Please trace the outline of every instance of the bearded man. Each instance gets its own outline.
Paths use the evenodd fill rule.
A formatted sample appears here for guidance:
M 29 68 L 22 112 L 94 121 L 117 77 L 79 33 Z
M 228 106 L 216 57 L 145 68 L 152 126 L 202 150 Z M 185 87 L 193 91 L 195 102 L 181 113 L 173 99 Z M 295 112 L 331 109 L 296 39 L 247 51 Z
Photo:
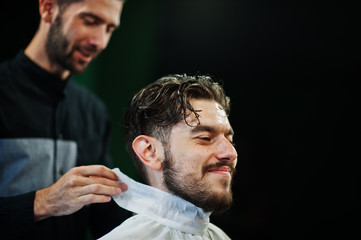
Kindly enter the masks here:
M 222 212 L 228 210 L 232 203 L 232 196 L 231 185 L 237 161 L 237 153 L 232 143 L 234 134 L 228 119 L 230 108 L 229 98 L 225 94 L 222 87 L 207 76 L 170 75 L 162 78 L 144 88 L 133 97 L 128 106 L 125 117 L 125 130 L 127 149 L 147 185 L 139 183 L 131 179 L 116 169 L 119 178 L 128 185 L 128 190 L 121 195 L 113 198 L 122 207 L 136 214 L 100 239 L 104 240 L 113 239 L 230 239 L 223 231 L 209 222 L 209 217 L 212 212 Z
M 126 187 L 111 170 L 111 160 L 108 153 L 108 143 L 110 132 L 110 124 L 104 104 L 91 93 L 71 80 L 71 73 L 82 73 L 91 61 L 106 47 L 114 30 L 119 26 L 121 12 L 123 7 L 123 0 L 39 0 L 40 25 L 30 44 L 14 58 L 0 64 L 0 227 L 1 237 L 7 239 L 88 239 L 89 235 L 95 238 L 102 236 L 120 223 L 130 215 L 110 201 L 112 195 L 120 194 Z M 100 219 L 103 213 L 108 213 L 107 221 Z

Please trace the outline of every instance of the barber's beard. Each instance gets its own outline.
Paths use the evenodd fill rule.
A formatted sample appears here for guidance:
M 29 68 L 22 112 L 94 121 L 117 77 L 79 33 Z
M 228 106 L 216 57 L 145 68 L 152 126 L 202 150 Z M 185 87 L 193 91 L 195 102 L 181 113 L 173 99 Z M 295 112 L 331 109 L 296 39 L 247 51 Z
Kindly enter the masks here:
M 165 146 L 165 159 L 163 164 L 163 168 L 164 182 L 169 191 L 175 195 L 180 197 L 188 201 L 208 212 L 222 213 L 230 209 L 233 201 L 231 186 L 228 186 L 229 183 L 225 180 L 224 185 L 225 189 L 229 187 L 229 191 L 224 193 L 220 193 L 212 191 L 212 186 L 208 183 L 195 179 L 194 174 L 188 173 L 181 173 L 176 169 L 175 165 L 174 160 L 169 150 Z M 229 165 L 226 163 L 219 163 L 218 166 Z
M 61 17 L 61 14 L 59 14 L 54 21 L 54 22 L 50 27 L 47 38 L 45 48 L 48 57 L 51 63 L 56 65 L 65 70 L 68 70 L 74 73 L 82 73 L 86 68 L 86 63 L 82 69 L 77 69 L 72 61 L 73 49 L 69 49 L 70 44 L 63 32 L 63 25 Z

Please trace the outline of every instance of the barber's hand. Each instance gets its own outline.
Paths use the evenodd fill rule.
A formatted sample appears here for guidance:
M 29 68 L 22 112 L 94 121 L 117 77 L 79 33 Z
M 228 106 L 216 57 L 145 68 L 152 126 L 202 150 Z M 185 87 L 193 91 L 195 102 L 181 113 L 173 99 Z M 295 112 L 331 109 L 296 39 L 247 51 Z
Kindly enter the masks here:
M 123 191 L 127 191 L 127 185 L 118 181 L 118 178 L 116 174 L 108 168 L 100 165 L 91 165 L 72 168 L 55 183 L 47 188 L 39 190 L 36 193 L 34 203 L 34 213 L 35 221 L 39 221 L 48 217 L 55 216 L 69 215 L 77 211 L 87 204 L 96 203 L 102 203 L 111 201 L 111 195 L 118 195 Z

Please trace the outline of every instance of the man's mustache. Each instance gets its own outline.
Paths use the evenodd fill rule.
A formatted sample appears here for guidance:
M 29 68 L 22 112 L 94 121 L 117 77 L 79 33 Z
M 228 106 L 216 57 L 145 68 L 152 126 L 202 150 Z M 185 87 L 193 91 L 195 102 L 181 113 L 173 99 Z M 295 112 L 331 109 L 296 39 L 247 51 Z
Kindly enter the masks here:
M 230 168 L 230 171 L 232 178 L 234 174 L 235 174 L 236 170 L 234 166 L 229 162 L 219 162 L 217 163 L 208 165 L 203 168 L 203 176 L 209 169 L 216 168 L 220 168 L 224 166 L 226 166 Z

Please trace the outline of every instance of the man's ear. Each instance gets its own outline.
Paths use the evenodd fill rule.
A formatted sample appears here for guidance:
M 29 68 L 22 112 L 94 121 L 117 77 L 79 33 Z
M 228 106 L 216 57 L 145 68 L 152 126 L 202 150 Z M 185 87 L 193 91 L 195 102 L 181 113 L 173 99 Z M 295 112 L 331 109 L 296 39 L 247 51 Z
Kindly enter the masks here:
M 161 170 L 162 168 L 162 160 L 164 155 L 163 148 L 163 147 L 160 141 L 155 138 L 145 135 L 141 135 L 134 139 L 132 146 L 134 151 L 137 155 L 138 157 L 144 164 L 152 169 L 157 170 Z
M 53 17 L 54 11 L 55 13 L 56 0 L 39 0 L 39 11 L 42 19 L 46 22 L 51 22 Z

